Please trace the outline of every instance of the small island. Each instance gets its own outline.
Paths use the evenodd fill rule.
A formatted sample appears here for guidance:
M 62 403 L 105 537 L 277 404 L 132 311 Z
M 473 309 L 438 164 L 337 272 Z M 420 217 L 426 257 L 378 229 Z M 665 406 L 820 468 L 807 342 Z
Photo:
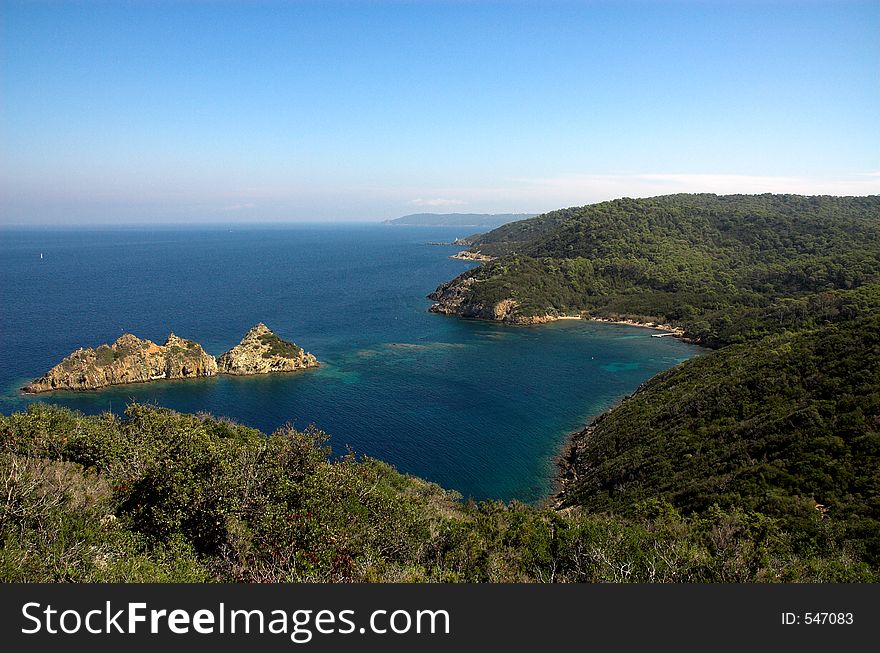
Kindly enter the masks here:
M 239 344 L 217 358 L 218 374 L 249 375 L 293 371 L 318 366 L 318 362 L 314 356 L 295 344 L 280 338 L 265 325 L 261 323 L 250 329 Z
M 295 344 L 280 338 L 262 322 L 248 331 L 238 345 L 216 358 L 207 353 L 197 342 L 181 338 L 171 332 L 163 345 L 128 334 L 121 335 L 112 345 L 103 344 L 95 348 L 81 348 L 72 353 L 45 374 L 22 389 L 27 393 L 39 393 L 57 390 L 96 390 L 107 386 L 160 380 L 210 377 L 218 374 L 251 375 L 300 370 L 320 366 L 315 357 Z

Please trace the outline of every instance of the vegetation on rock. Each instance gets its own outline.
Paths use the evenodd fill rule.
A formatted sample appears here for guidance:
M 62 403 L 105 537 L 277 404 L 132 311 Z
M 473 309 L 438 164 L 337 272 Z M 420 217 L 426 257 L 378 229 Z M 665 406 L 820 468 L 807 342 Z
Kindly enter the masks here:
M 171 332 L 164 345 L 160 346 L 149 340 L 142 340 L 131 334 L 124 334 L 111 345 L 101 345 L 95 349 L 82 348 L 74 352 L 40 378 L 36 379 L 24 388 L 24 392 L 35 393 L 57 390 L 93 390 L 111 385 L 151 381 L 159 379 L 180 379 L 212 376 L 217 373 L 217 364 L 214 358 L 205 352 L 198 343 L 180 338 Z
M 212 376 L 221 373 L 248 375 L 286 371 L 319 366 L 315 357 L 293 343 L 283 340 L 261 323 L 251 329 L 239 345 L 216 359 L 205 352 L 198 343 L 170 334 L 164 345 L 160 346 L 148 340 L 142 340 L 131 334 L 125 334 L 111 345 L 103 344 L 94 349 L 80 349 L 66 357 L 59 364 L 24 388 L 25 392 L 36 393 L 58 390 L 95 390 L 111 385 L 169 379 L 181 379 Z
M 260 336 L 259 340 L 263 344 L 268 346 L 268 350 L 262 353 L 263 358 L 270 358 L 274 356 L 278 356 L 293 357 L 301 354 L 302 349 L 293 343 L 288 341 L 284 341 L 276 335 L 267 333 Z
M 316 358 L 293 343 L 280 338 L 265 325 L 261 323 L 252 328 L 245 336 L 240 343 L 216 359 L 220 373 L 235 374 L 256 374 L 293 371 L 318 366 Z

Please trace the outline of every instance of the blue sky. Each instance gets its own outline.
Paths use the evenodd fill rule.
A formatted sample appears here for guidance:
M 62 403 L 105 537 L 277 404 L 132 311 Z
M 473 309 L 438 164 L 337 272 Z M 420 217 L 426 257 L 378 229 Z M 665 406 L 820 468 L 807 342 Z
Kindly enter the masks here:
M 880 194 L 880 2 L 469 2 L 27 3 L 0 1 L 0 223 L 191 222 L 309 220 L 376 220 L 414 212 L 536 212 L 623 196 L 647 196 L 679 191 Z

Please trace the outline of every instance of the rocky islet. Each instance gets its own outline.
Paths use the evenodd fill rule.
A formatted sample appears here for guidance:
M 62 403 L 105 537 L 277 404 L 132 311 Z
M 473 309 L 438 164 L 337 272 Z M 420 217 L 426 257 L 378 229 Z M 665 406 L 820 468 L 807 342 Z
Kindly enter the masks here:
M 260 323 L 249 330 L 240 343 L 217 358 L 210 355 L 195 341 L 183 339 L 171 332 L 163 345 L 128 334 L 121 335 L 112 345 L 103 344 L 95 348 L 81 348 L 73 352 L 41 377 L 31 382 L 23 390 L 28 393 L 39 393 L 57 390 L 96 390 L 107 386 L 160 380 L 211 377 L 219 374 L 252 375 L 301 370 L 319 366 L 317 359 L 292 342 L 281 339 L 264 324 Z

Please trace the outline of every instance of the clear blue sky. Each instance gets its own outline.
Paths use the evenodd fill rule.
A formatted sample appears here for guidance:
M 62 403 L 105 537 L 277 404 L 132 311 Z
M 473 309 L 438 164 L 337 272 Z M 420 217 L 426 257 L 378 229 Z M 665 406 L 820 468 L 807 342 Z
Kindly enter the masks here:
M 0 223 L 331 220 L 376 220 L 414 212 L 535 212 L 618 197 L 682 191 L 880 194 L 880 2 L 517 2 L 458 2 L 24 3 L 3 1 L 0 35 Z

